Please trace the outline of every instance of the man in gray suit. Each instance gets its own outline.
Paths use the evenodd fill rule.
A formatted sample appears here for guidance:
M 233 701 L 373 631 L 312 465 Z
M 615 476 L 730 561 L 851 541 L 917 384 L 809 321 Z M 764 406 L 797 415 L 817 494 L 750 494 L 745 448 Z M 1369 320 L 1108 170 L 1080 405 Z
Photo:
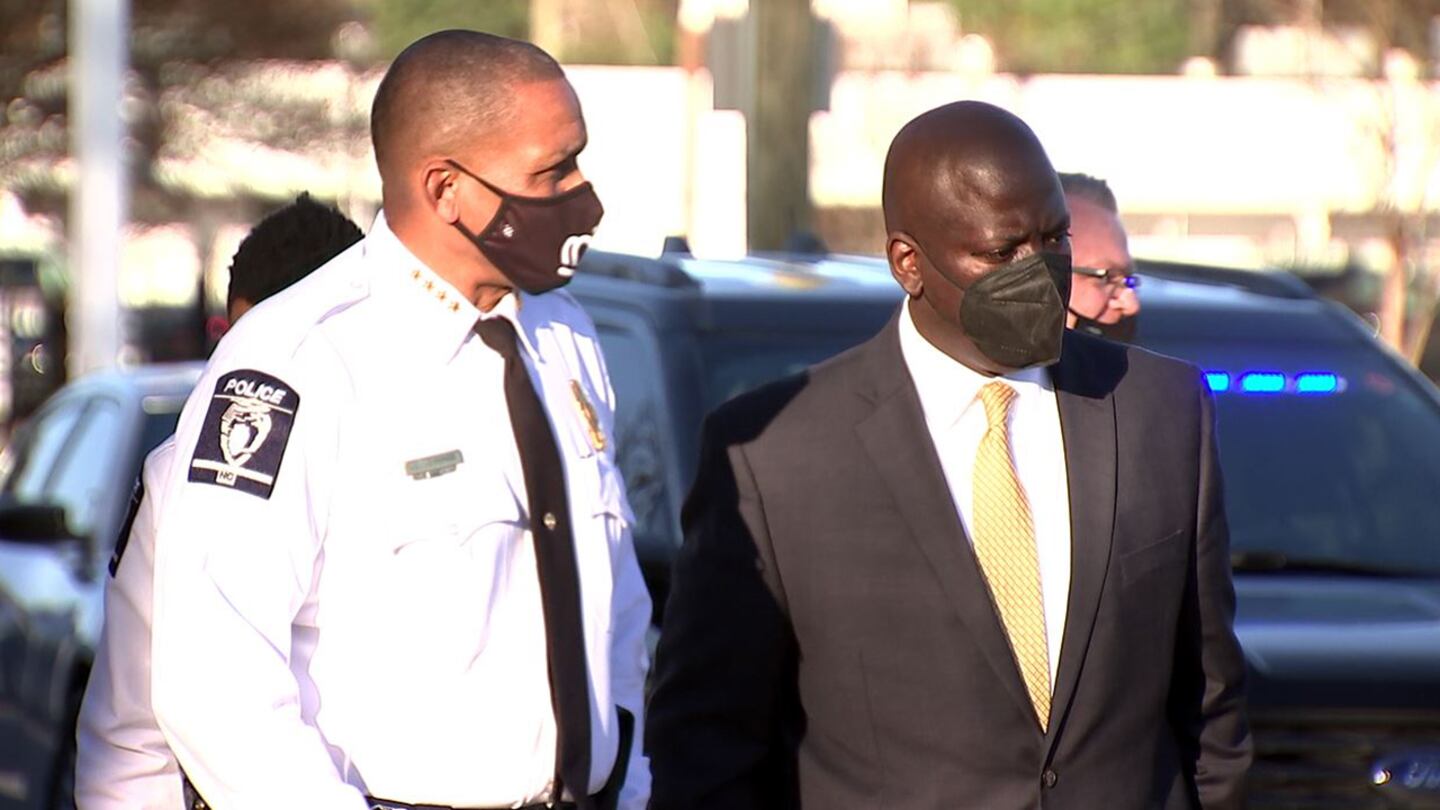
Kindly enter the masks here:
M 782 808 L 840 810 L 1237 808 L 1252 751 L 1243 706 L 1243 659 L 1233 632 L 1234 599 L 1213 429 L 1213 405 L 1199 372 L 1186 364 L 1063 329 L 1070 281 L 1069 217 L 1059 181 L 1035 135 L 1015 116 L 980 102 L 960 102 L 929 111 L 901 130 L 887 156 L 884 197 L 889 265 L 908 299 L 878 337 L 812 370 L 729 402 L 707 420 L 699 475 L 684 514 L 686 542 L 676 564 L 646 732 L 653 773 L 652 810 Z

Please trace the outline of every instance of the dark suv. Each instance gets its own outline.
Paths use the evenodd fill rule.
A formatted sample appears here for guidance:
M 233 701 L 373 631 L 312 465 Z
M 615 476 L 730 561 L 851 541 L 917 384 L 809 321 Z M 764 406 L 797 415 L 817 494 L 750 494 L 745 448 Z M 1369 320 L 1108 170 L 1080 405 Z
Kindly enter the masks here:
M 1253 807 L 1372 808 L 1440 806 L 1440 394 L 1375 340 L 1366 324 L 1347 310 L 1317 297 L 1292 276 L 1143 263 L 1138 344 L 1200 365 L 1216 397 L 1238 602 L 1237 628 L 1250 665 L 1251 708 L 1258 753 L 1250 794 Z M 617 448 L 637 519 L 636 545 L 660 615 L 671 561 L 680 542 L 678 509 L 695 467 L 700 423 L 706 410 L 745 389 L 804 367 L 872 336 L 900 303 L 900 291 L 879 260 L 823 257 L 805 261 L 754 257 L 738 262 L 701 261 L 676 255 L 652 262 L 596 253 L 572 287 L 599 327 L 619 402 Z

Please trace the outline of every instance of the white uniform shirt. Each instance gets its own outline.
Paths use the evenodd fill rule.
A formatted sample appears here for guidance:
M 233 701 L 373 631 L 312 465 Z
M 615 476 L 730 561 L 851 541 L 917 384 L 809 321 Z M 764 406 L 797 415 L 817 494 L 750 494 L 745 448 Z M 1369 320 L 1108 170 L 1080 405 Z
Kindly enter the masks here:
M 164 491 L 175 451 L 173 437 L 157 447 L 144 462 L 142 477 L 144 496 L 136 513 L 114 576 L 106 585 L 104 625 L 79 714 L 77 729 L 76 803 L 78 810 L 179 810 L 184 806 L 180 770 L 154 719 L 150 694 L 150 646 L 155 524 L 158 500 Z
M 315 273 L 251 311 L 221 343 L 181 417 L 171 484 L 160 519 L 153 642 L 154 704 L 161 727 L 201 795 L 226 810 L 283 806 L 361 809 L 361 794 L 410 803 L 497 808 L 548 799 L 553 777 L 556 734 L 548 684 L 543 617 L 523 479 L 503 388 L 503 361 L 471 329 L 481 314 L 401 245 L 380 216 L 368 237 Z M 640 738 L 650 603 L 635 559 L 623 484 L 613 461 L 613 397 L 593 324 L 567 293 L 506 298 L 489 316 L 511 318 L 550 417 L 564 463 L 579 571 L 592 711 L 592 794 L 605 784 L 618 755 L 617 705 L 635 715 L 636 731 L 620 807 L 639 810 L 648 798 L 649 777 Z
M 998 378 L 1016 390 L 1009 417 L 1010 442 L 1018 477 L 1029 499 L 1036 535 L 1052 689 L 1055 682 L 1066 616 L 1071 564 L 1071 530 L 1066 459 L 1057 401 L 1048 371 L 1036 367 Z M 902 355 L 917 389 L 925 419 L 966 536 L 973 537 L 973 470 L 980 442 L 987 428 L 987 419 L 977 394 L 991 380 L 947 356 L 917 332 L 907 301 L 899 324 Z

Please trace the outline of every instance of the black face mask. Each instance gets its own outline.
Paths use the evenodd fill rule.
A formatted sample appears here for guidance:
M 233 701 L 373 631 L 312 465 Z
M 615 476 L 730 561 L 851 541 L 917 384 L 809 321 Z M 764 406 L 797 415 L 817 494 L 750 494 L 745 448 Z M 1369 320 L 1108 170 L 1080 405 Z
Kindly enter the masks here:
M 501 203 L 490 223 L 478 234 L 472 233 L 458 219 L 455 225 L 519 290 L 536 295 L 564 286 L 570 281 L 605 211 L 589 182 L 562 194 L 550 197 L 525 197 L 504 192 L 450 159 L 450 164 L 500 197 Z
M 1053 364 L 1059 359 L 1071 284 L 1071 260 L 1067 254 L 1038 253 L 991 271 L 967 288 L 961 288 L 960 324 L 980 352 L 1000 366 L 1013 370 Z
M 1129 343 L 1133 341 L 1138 325 L 1138 317 L 1133 315 L 1123 316 L 1116 323 L 1108 324 L 1099 321 L 1082 315 L 1071 308 L 1070 313 L 1076 317 L 1075 330 L 1116 341 Z

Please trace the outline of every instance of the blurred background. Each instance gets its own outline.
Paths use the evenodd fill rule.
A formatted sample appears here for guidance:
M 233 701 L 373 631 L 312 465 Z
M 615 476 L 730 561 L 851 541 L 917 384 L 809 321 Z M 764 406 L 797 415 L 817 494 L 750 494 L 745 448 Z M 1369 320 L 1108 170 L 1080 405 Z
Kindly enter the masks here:
M 898 127 L 924 109 L 962 97 L 987 100 L 1016 112 L 1037 130 L 1058 170 L 1097 174 L 1115 189 L 1136 256 L 1254 269 L 1290 269 L 1372 319 L 1384 341 L 1435 378 L 1440 375 L 1440 330 L 1432 329 L 1440 285 L 1440 83 L 1440 0 L 692 0 L 128 0 L 0 0 L 0 424 L 22 417 L 67 376 L 110 365 L 202 357 L 219 336 L 229 258 L 251 223 L 303 190 L 332 203 L 367 228 L 378 207 L 379 183 L 368 144 L 368 106 L 388 60 L 411 40 L 442 27 L 467 27 L 530 39 L 562 59 L 584 103 L 592 141 L 581 163 L 607 204 L 597 246 L 655 256 L 669 236 L 683 236 L 696 255 L 721 257 L 798 248 L 874 254 L 885 245 L 878 208 L 883 154 Z

